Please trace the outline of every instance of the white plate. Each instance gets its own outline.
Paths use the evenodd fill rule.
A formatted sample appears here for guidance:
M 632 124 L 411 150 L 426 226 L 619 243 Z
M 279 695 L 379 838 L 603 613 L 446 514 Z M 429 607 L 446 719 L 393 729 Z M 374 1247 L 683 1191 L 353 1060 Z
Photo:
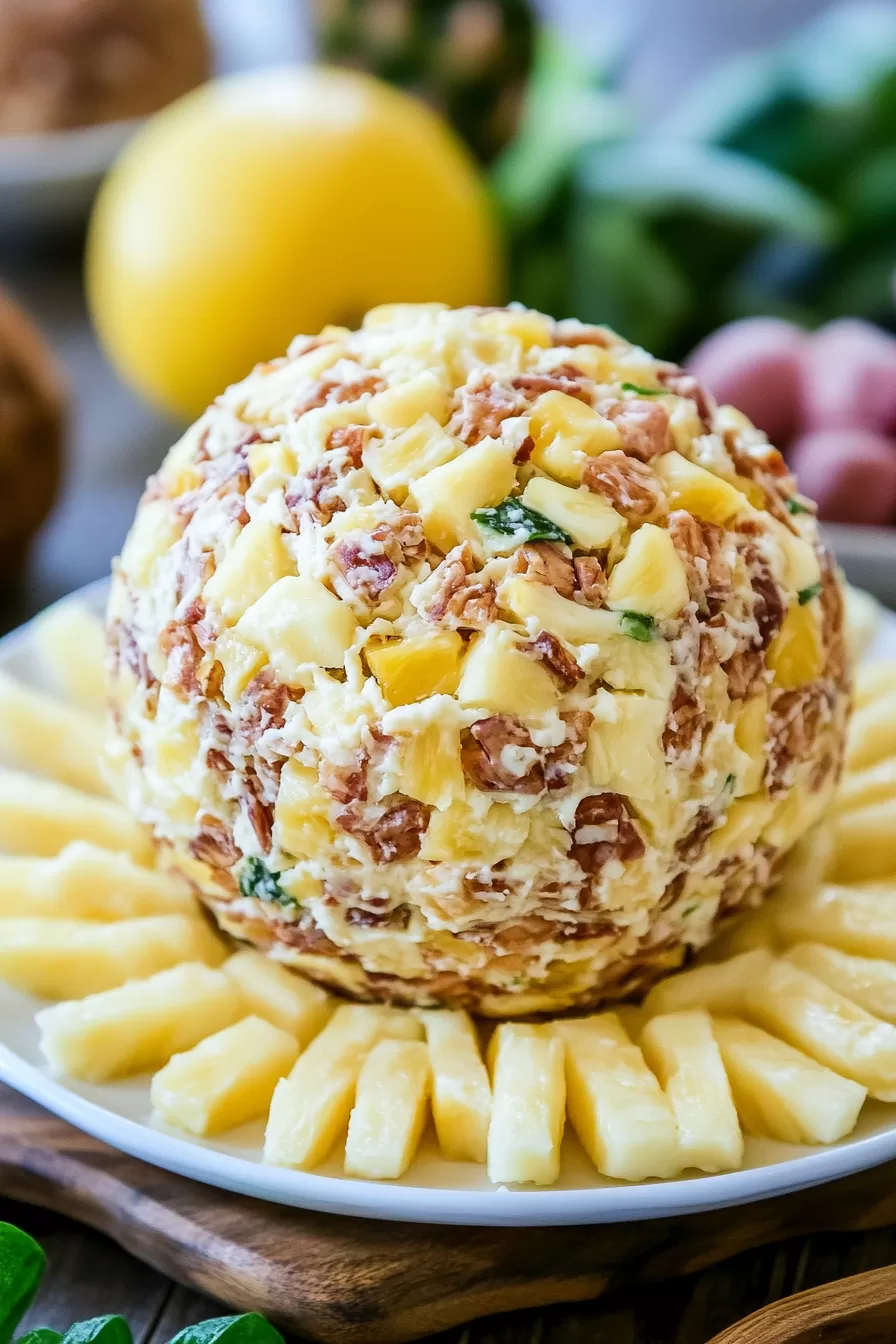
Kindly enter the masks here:
M 878 1103 L 868 1104 L 852 1137 L 828 1148 L 807 1148 L 748 1138 L 745 1167 L 737 1172 L 631 1185 L 599 1177 L 572 1135 L 564 1143 L 561 1181 L 547 1190 L 492 1187 L 481 1166 L 445 1162 L 429 1135 L 409 1173 L 399 1182 L 377 1183 L 344 1178 L 338 1152 L 314 1175 L 265 1166 L 260 1161 L 262 1124 L 248 1125 L 213 1142 L 192 1139 L 152 1121 L 146 1077 L 103 1086 L 59 1081 L 48 1076 L 38 1050 L 38 1033 L 32 1018 L 39 1002 L 0 984 L 0 1078 L 66 1120 L 112 1146 L 155 1165 L 208 1184 L 274 1202 L 328 1212 L 383 1219 L 475 1225 L 542 1225 L 585 1224 L 648 1219 L 745 1203 L 830 1181 L 896 1157 L 896 1108 Z M 27 626 L 0 642 L 0 667 L 35 684 L 40 679 Z M 896 657 L 896 617 L 889 616 L 875 652 Z M 83 594 L 98 609 L 102 606 L 105 584 L 94 584 Z
M 0 218 L 3 230 L 20 231 L 29 227 L 60 227 L 78 223 L 86 216 L 101 179 L 127 141 L 142 123 L 137 119 L 41 134 L 0 135 Z

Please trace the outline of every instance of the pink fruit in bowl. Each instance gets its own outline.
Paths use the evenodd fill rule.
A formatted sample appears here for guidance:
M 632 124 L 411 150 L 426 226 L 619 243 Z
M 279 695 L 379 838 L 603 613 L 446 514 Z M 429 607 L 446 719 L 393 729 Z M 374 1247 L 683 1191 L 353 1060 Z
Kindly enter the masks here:
M 803 362 L 809 343 L 807 332 L 783 319 L 756 317 L 733 322 L 718 329 L 697 346 L 685 364 L 720 402 L 734 404 L 769 436 L 770 441 L 780 447 L 787 445 L 798 431 L 802 398 Z
M 840 428 L 859 428 L 885 435 L 896 436 L 896 337 L 869 323 L 858 319 L 844 318 L 828 324 L 809 338 L 804 359 L 803 398 L 803 424 L 807 431 Z
M 881 525 L 896 520 L 896 445 L 878 433 L 863 428 L 847 427 L 819 430 L 806 433 L 796 441 L 789 456 L 791 469 L 796 474 L 801 492 L 818 502 L 820 517 L 846 523 Z

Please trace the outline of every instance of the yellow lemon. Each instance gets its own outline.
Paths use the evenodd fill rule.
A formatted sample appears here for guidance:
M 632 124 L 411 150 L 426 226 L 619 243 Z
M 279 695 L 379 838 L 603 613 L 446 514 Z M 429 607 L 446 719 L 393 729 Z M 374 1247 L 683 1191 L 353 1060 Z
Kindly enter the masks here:
M 163 110 L 131 141 L 101 189 L 91 221 L 87 252 L 87 285 L 92 314 L 101 339 L 120 372 L 152 400 L 178 415 L 193 417 L 230 382 L 245 375 L 256 362 L 281 354 L 295 333 L 315 333 L 328 322 L 354 325 L 364 310 L 384 302 L 442 301 L 452 306 L 493 302 L 500 287 L 499 243 L 483 183 L 471 158 L 446 125 L 422 103 L 364 74 L 312 66 L 252 72 L 204 85 Z

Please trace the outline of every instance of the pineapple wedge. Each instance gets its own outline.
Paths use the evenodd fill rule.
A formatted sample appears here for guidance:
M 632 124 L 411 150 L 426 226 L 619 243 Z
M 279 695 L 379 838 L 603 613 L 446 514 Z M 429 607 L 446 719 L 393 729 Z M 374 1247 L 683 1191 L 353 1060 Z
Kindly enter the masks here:
M 34 638 L 37 652 L 59 692 L 88 712 L 99 717 L 105 713 L 106 698 L 104 664 L 105 660 L 105 634 L 102 620 L 78 599 L 65 599 L 50 608 L 35 621 Z
M 774 685 L 785 690 L 795 689 L 817 679 L 824 669 L 824 652 L 817 603 L 809 603 L 805 605 L 793 604 L 788 610 L 783 626 L 772 641 L 767 654 L 767 666 L 774 672 Z
M 610 545 L 625 529 L 626 521 L 607 501 L 585 489 L 574 489 L 544 477 L 533 477 L 526 486 L 522 496 L 522 503 L 555 523 L 572 537 L 575 546 L 587 549 L 602 549 Z
M 581 481 L 582 469 L 587 457 L 620 447 L 621 439 L 616 425 L 577 399 L 559 391 L 548 391 L 537 398 L 530 415 L 530 432 L 535 444 L 531 460 L 540 470 L 569 486 L 578 486 Z
M 730 1087 L 708 1014 L 700 1010 L 657 1016 L 647 1024 L 640 1039 L 640 1045 L 646 1061 L 665 1090 L 677 1123 L 682 1165 L 711 1173 L 739 1168 L 743 1157 L 743 1139 Z
M 395 1179 L 404 1174 L 416 1153 L 427 1118 L 430 1087 L 430 1068 L 427 1047 L 421 1042 L 386 1039 L 376 1044 L 363 1064 L 358 1079 L 355 1103 L 349 1120 L 345 1151 L 344 1168 L 347 1175 L 369 1179 Z
M 366 647 L 365 654 L 368 664 L 390 706 L 402 706 L 440 694 L 452 695 L 457 688 L 461 673 L 461 662 L 464 646 L 460 635 L 454 631 L 439 631 L 420 636 L 401 639 L 376 647 Z
M 536 714 L 544 713 L 554 708 L 560 697 L 560 691 L 555 680 L 540 661 L 522 651 L 518 638 L 508 627 L 495 623 L 473 641 L 465 659 L 457 693 L 458 702 L 465 708 L 485 709 L 495 713 Z
M 870 661 L 862 664 L 856 669 L 854 694 L 854 704 L 857 711 L 878 700 L 896 696 L 896 661 L 890 659 L 883 661 Z
M 630 692 L 607 692 L 605 696 L 612 698 L 615 714 L 613 719 L 596 718 L 590 728 L 586 753 L 586 762 L 591 782 L 596 789 L 623 794 L 637 801 L 649 802 L 664 790 L 665 765 L 662 738 L 669 702 Z
M 474 1025 L 466 1011 L 430 1010 L 419 1014 L 425 1030 L 432 1072 L 432 1111 L 442 1156 L 450 1160 L 486 1163 L 491 1109 L 491 1093 L 488 1074 L 482 1059 Z
M 747 1012 L 750 1019 L 843 1076 L 861 1084 L 876 1100 L 896 1101 L 896 1027 L 876 1018 L 821 981 L 784 960 L 770 963 L 747 987 L 745 997 Z
M 529 1183 L 548 1186 L 557 1180 L 560 1167 L 560 1149 L 566 1116 L 566 1092 L 563 1042 L 546 1028 L 502 1022 L 496 1029 L 489 1046 L 493 1093 L 492 1113 L 487 1146 L 488 1177 L 494 1184 Z
M 565 598 L 552 587 L 519 576 L 503 581 L 498 594 L 500 606 L 514 615 L 518 621 L 529 626 L 532 633 L 539 629 L 547 630 L 571 643 L 600 643 L 604 640 L 621 636 L 618 616 L 604 609 L 588 607 Z
M 200 1042 L 189 1051 L 175 1055 L 152 1079 L 150 1094 L 154 1112 L 166 1124 L 201 1137 L 218 1134 L 266 1114 L 276 1084 L 295 1064 L 299 1046 L 291 1035 L 259 1017 L 249 1016 Z
M 749 1132 L 768 1136 L 781 1142 L 799 1144 L 827 1144 L 835 1142 L 849 1134 L 855 1125 L 866 1096 L 864 1087 L 815 1062 L 800 1051 L 760 1029 L 740 1020 L 720 1018 L 712 1023 L 741 1123 Z
M 850 722 L 847 739 L 846 766 L 848 771 L 859 771 L 875 765 L 886 758 L 896 757 L 896 715 L 891 700 L 886 696 L 864 705 L 856 710 Z
M 827 884 L 819 889 L 774 901 L 771 908 L 777 935 L 784 943 L 819 942 L 858 956 L 887 958 L 896 961 L 896 887 L 877 889 L 839 886 Z
M 203 597 L 218 609 L 227 624 L 234 624 L 279 579 L 295 573 L 295 566 L 285 546 L 279 523 L 259 517 L 247 522 L 203 589 Z
M 431 371 L 425 370 L 402 383 L 374 395 L 368 403 L 367 409 L 372 423 L 386 429 L 397 430 L 406 429 L 415 425 L 425 416 L 432 417 L 438 425 L 444 424 L 450 414 L 451 399 L 441 382 Z
M 638 1181 L 652 1177 L 671 1178 L 683 1168 L 676 1122 L 671 1106 L 637 1046 L 629 1039 L 615 1013 L 609 1012 L 582 1019 L 553 1022 L 553 1030 L 565 1046 L 567 1095 L 569 1118 L 586 1152 L 602 1174 L 621 1180 Z
M 107 924 L 72 919 L 8 918 L 0 920 L 0 978 L 20 989 L 45 999 L 76 999 L 114 989 L 129 980 L 142 979 L 184 961 L 197 961 L 216 966 L 224 960 L 225 948 L 202 918 L 180 914 L 170 914 L 123 920 Z
M 834 846 L 834 856 L 831 876 L 837 881 L 852 883 L 892 878 L 896 881 L 896 800 L 885 800 L 847 811 L 830 819 Z
M 310 663 L 326 668 L 343 666 L 345 654 L 353 639 L 358 624 L 350 608 L 316 580 L 295 576 L 287 576 L 279 579 L 245 611 L 235 628 L 241 638 L 266 653 L 278 677 L 287 685 L 298 685 L 300 666 Z
M 74 840 L 85 840 L 104 848 L 125 852 L 138 862 L 150 863 L 154 853 L 149 833 L 138 824 L 124 808 L 111 801 L 90 795 L 57 782 L 37 778 L 11 770 L 0 769 L 0 849 L 8 853 L 45 857 L 52 857 Z
M 896 799 L 896 757 L 890 757 L 859 771 L 848 772 L 842 777 L 834 801 L 834 811 L 844 812 Z
M 106 794 L 108 790 L 100 765 L 102 749 L 102 727 L 92 715 L 22 684 L 0 670 L 0 755 L 7 764 L 58 780 L 64 784 L 96 794 Z
M 73 841 L 53 859 L 40 859 L 0 856 L 0 918 L 27 916 L 43 919 L 67 919 L 109 922 L 162 914 L 191 914 L 195 912 L 195 900 L 186 885 L 168 873 L 135 865 L 125 854 L 113 853 L 83 841 Z
M 331 807 L 331 800 L 321 787 L 317 771 L 303 765 L 295 758 L 290 758 L 283 766 L 274 813 L 274 839 L 277 846 L 286 853 L 304 859 L 318 857 L 332 845 L 333 831 L 328 819 Z
M 688 581 L 684 566 L 668 531 L 646 522 L 633 535 L 624 556 L 611 571 L 608 586 L 607 601 L 611 609 L 636 612 L 659 619 L 675 617 L 689 601 Z
M 230 957 L 223 965 L 222 970 L 240 991 L 251 1013 L 269 1022 L 295 1038 L 304 1049 L 323 1028 L 336 1007 L 336 1001 L 322 988 L 257 951 L 247 948 Z
M 886 1022 L 896 1024 L 896 962 L 855 956 L 823 944 L 806 942 L 799 944 L 788 951 L 785 960 L 818 979 L 868 1012 Z
M 423 520 L 424 531 L 429 542 L 445 554 L 465 539 L 481 549 L 480 531 L 470 515 L 477 509 L 495 505 L 512 493 L 516 484 L 515 445 L 485 438 L 473 447 L 414 481 L 410 498 Z
M 671 509 L 684 509 L 702 521 L 725 525 L 729 520 L 746 507 L 744 495 L 733 485 L 675 451 L 671 451 L 657 458 L 652 465 L 663 484 Z
M 243 1013 L 243 1003 L 225 974 L 200 963 L 183 963 L 148 978 L 73 1002 L 60 1003 L 37 1014 L 41 1049 L 52 1073 L 97 1083 L 162 1067 L 175 1053 L 190 1049 L 202 1039 L 234 1023 Z
M 699 966 L 672 976 L 656 984 L 649 992 L 644 1003 L 644 1011 L 650 1017 L 698 1009 L 722 1016 L 737 1015 L 743 1011 L 746 989 L 754 979 L 773 959 L 764 949 L 760 948 L 742 954 L 727 961 Z

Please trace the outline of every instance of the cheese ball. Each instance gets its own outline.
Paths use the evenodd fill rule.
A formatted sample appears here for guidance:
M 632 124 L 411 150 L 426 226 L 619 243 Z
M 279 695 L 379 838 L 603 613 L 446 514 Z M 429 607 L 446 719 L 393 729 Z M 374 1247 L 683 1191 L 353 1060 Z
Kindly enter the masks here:
M 760 903 L 786 850 L 821 817 L 839 776 L 849 693 L 841 585 L 814 518 L 777 450 L 733 407 L 717 407 L 694 378 L 601 328 L 525 310 L 397 305 L 371 310 L 358 331 L 329 327 L 230 387 L 173 448 L 148 486 L 116 570 L 108 613 L 112 709 L 109 744 L 132 806 L 227 931 L 313 978 L 357 998 L 458 1006 L 500 1017 L 581 1008 L 637 994 L 707 941 L 730 915 Z

